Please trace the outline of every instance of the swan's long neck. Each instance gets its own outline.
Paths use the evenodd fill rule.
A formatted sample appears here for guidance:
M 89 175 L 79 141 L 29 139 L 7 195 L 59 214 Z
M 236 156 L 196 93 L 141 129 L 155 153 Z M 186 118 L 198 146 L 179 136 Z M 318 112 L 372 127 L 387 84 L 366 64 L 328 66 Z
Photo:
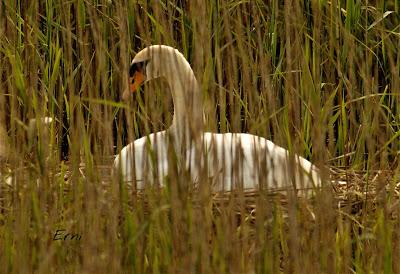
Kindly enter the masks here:
M 193 72 L 189 64 L 181 54 L 176 51 L 174 58 L 169 62 L 170 68 L 167 69 L 171 72 L 166 77 L 171 90 L 174 106 L 174 112 L 172 124 L 169 130 L 172 131 L 176 139 L 177 144 L 185 145 L 186 146 L 194 139 L 200 136 L 203 130 L 202 109 L 202 103 L 201 92 Z

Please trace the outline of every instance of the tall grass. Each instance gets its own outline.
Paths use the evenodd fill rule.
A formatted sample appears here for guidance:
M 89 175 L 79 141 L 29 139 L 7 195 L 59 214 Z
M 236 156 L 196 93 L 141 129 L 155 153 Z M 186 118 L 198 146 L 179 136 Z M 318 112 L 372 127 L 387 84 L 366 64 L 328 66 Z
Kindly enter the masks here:
M 398 200 L 400 117 L 399 101 L 400 79 L 399 1 L 258 1 L 84 1 L 17 1 L 5 0 L 0 2 L 0 165 L 0 253 L 0 273 L 279 273 L 400 273 Z M 180 188 L 185 174 L 169 175 L 166 189 L 150 189 L 139 195 L 111 174 L 113 155 L 132 140 L 170 126 L 173 109 L 171 96 L 162 79 L 148 84 L 127 103 L 120 103 L 120 97 L 127 86 L 130 59 L 141 49 L 151 44 L 166 44 L 178 48 L 189 61 L 202 88 L 207 130 L 217 132 L 248 132 L 265 137 L 290 150 L 304 156 L 320 167 L 325 178 L 346 181 L 333 184 L 310 200 L 284 195 L 270 195 L 265 193 L 213 195 L 185 192 Z M 37 124 L 38 141 L 30 139 L 27 130 L 29 119 L 50 116 L 56 121 L 47 129 Z M 61 233 L 80 234 L 81 239 L 54 240 L 57 229 Z M 11 186 L 4 182 L 12 179 Z

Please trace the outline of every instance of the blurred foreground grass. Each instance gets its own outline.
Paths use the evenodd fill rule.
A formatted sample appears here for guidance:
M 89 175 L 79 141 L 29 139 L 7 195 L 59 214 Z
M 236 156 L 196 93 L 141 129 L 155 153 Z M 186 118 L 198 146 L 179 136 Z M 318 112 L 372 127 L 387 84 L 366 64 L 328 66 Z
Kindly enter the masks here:
M 3 176 L 0 182 L 0 273 L 280 273 L 400 273 L 399 198 L 400 76 L 399 1 L 233 1 L 55 1 L 17 1 L 5 0 L 0 2 L 0 171 Z M 256 192 L 212 195 L 206 192 L 190 193 L 179 187 L 186 174 L 169 176 L 166 190 L 150 189 L 139 195 L 111 175 L 113 155 L 125 144 L 149 133 L 164 129 L 171 123 L 172 100 L 162 80 L 145 86 L 146 93 L 137 93 L 128 105 L 119 102 L 121 93 L 126 87 L 130 60 L 137 51 L 150 44 L 166 44 L 178 48 L 188 59 L 203 90 L 207 130 L 218 132 L 248 132 L 265 137 L 311 160 L 321 169 L 325 177 L 340 180 L 308 201 L 289 195 Z M 27 129 L 28 119 L 49 116 L 55 119 L 49 130 L 37 124 L 38 142 L 28 137 Z M 55 240 L 57 233 L 80 234 L 80 239 Z

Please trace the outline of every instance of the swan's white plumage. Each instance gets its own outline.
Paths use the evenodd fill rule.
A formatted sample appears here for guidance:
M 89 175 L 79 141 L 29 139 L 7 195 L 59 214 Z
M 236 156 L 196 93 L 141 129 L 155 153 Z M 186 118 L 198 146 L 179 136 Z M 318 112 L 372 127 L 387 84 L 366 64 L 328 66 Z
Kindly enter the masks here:
M 288 151 L 283 148 L 264 138 L 250 134 L 236 133 L 217 134 L 208 132 L 202 134 L 202 108 L 200 92 L 192 70 L 183 55 L 175 49 L 165 46 L 152 46 L 143 50 L 136 55 L 132 63 L 145 61 L 149 63 L 145 68 L 147 81 L 159 77 L 164 77 L 170 86 L 174 104 L 175 111 L 172 125 L 167 131 L 157 132 L 141 138 L 123 148 L 115 160 L 114 165 L 115 169 L 121 172 L 122 180 L 129 182 L 135 181 L 137 189 L 143 189 L 147 183 L 153 183 L 152 177 L 157 179 L 158 183 L 162 186 L 169 169 L 168 159 L 169 137 L 173 136 L 176 154 L 182 154 L 186 165 L 182 165 L 189 170 L 194 183 L 201 181 L 199 176 L 206 176 L 212 183 L 212 191 L 230 190 L 240 188 L 247 190 L 257 189 L 260 185 L 271 190 L 287 189 L 294 185 L 296 189 L 313 189 L 321 185 L 321 179 L 318 169 L 307 160 L 297 155 L 289 155 Z M 148 154 L 152 151 L 152 159 Z M 201 157 L 196 157 L 198 152 Z M 151 173 L 155 176 L 147 176 Z
M 290 156 L 287 150 L 264 138 L 249 134 L 237 134 L 233 133 L 219 134 L 207 132 L 203 134 L 203 151 L 201 161 L 196 161 L 196 150 L 193 146 L 185 152 L 185 168 L 191 171 L 191 177 L 194 183 L 199 182 L 202 171 L 207 173 L 207 177 L 211 179 L 213 191 L 228 191 L 239 187 L 248 190 L 257 189 L 261 183 L 264 189 L 280 190 L 296 184 L 296 189 L 313 188 L 321 185 L 321 180 L 317 169 L 307 160 L 299 156 Z M 123 148 L 115 160 L 114 164 L 117 170 L 121 169 L 123 180 L 127 182 L 135 182 L 137 189 L 143 189 L 147 182 L 152 183 L 154 174 L 160 187 L 164 185 L 164 179 L 169 170 L 168 159 L 168 137 L 166 131 L 162 131 L 141 138 Z M 154 159 L 149 156 L 148 150 L 152 152 Z M 291 165 L 291 157 L 295 165 Z
M 163 179 L 168 173 L 168 162 L 167 158 L 168 152 L 167 134 L 165 130 L 160 132 L 154 133 L 136 140 L 124 147 L 114 161 L 114 169 L 117 171 L 121 170 L 123 180 L 127 182 L 131 183 L 135 180 L 137 190 L 138 189 L 143 189 L 147 178 L 151 182 L 153 172 L 157 172 L 157 176 L 159 179 L 158 183 L 162 186 L 163 184 Z M 154 153 L 157 155 L 152 161 L 151 154 Z M 157 166 L 154 166 L 153 162 L 157 162 Z

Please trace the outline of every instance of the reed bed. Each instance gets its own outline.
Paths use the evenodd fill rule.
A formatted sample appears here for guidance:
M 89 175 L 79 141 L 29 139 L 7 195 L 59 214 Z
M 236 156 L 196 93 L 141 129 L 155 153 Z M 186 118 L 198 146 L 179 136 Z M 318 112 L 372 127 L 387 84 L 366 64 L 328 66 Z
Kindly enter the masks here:
M 400 58 L 399 1 L 357 1 L 353 0 L 313 1 L 238 1 L 145 1 L 77 0 L 17 1 L 3 0 L 0 4 L 0 273 L 400 273 L 399 169 L 400 133 Z M 266 191 L 213 193 L 206 187 L 197 191 L 187 187 L 188 175 L 179 169 L 165 178 L 166 187 L 161 189 L 155 185 L 139 192 L 112 171 L 114 155 L 126 144 L 150 133 L 166 129 L 171 124 L 173 107 L 171 95 L 162 79 L 147 84 L 127 102 L 121 102 L 121 95 L 128 86 L 129 62 L 139 50 L 151 44 L 166 44 L 180 49 L 191 65 L 202 90 L 206 130 L 216 132 L 246 132 L 262 136 L 310 160 L 319 167 L 325 180 L 324 187 L 311 198 L 298 197 L 294 192 Z M 54 120 L 48 127 L 37 122 L 31 132 L 28 121 L 48 116 Z

